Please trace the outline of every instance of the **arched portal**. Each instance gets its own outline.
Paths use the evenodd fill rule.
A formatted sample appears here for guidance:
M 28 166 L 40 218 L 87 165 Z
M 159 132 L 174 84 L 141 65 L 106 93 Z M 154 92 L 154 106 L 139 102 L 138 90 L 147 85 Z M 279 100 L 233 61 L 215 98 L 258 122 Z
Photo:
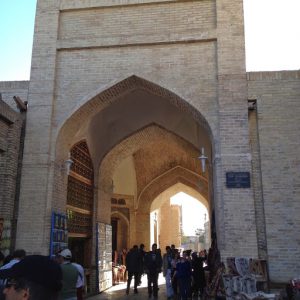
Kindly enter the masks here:
M 203 174 L 198 157 L 203 146 L 210 162 L 214 146 L 211 130 L 206 120 L 197 109 L 182 99 L 177 95 L 160 86 L 136 76 L 132 76 L 109 87 L 102 88 L 86 98 L 82 100 L 82 104 L 69 116 L 58 135 L 55 161 L 58 165 L 64 160 L 71 146 L 80 140 L 85 139 L 89 148 L 91 159 L 95 170 L 94 175 L 94 192 L 93 223 L 95 227 L 100 223 L 104 226 L 110 226 L 115 199 L 125 199 L 125 204 L 118 204 L 118 208 L 128 221 L 129 234 L 128 241 L 129 245 L 144 243 L 149 248 L 150 224 L 149 219 L 151 204 L 155 197 L 175 184 L 180 183 L 194 190 L 204 198 L 210 211 L 214 204 L 212 194 L 212 169 L 208 168 Z M 98 232 L 101 237 L 94 238 L 91 257 L 96 257 L 96 252 L 101 248 L 96 244 L 105 239 L 111 248 L 112 239 L 104 235 L 111 232 L 109 228 Z M 64 200 L 59 190 L 54 190 L 57 207 L 64 209 Z M 55 179 L 64 182 L 62 173 L 57 172 Z M 100 272 L 103 277 L 107 276 Z M 109 268 L 104 271 L 109 272 Z

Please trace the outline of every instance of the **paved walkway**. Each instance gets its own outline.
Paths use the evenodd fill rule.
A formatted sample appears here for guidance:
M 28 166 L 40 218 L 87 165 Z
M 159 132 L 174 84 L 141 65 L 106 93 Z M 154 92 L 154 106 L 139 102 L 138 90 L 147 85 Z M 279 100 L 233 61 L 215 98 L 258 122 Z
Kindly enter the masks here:
M 145 274 L 142 278 L 142 282 L 141 286 L 138 287 L 138 294 L 134 294 L 133 287 L 133 283 L 134 279 L 132 280 L 131 287 L 129 295 L 126 295 L 126 283 L 118 284 L 103 292 L 98 295 L 94 296 L 88 298 L 88 300 L 112 300 L 116 299 L 125 300 L 136 300 L 149 299 L 148 297 L 147 286 L 147 277 Z M 158 299 L 167 299 L 166 292 L 164 276 L 163 278 L 162 274 L 159 278 L 159 286 Z
M 132 281 L 129 295 L 126 295 L 126 288 L 127 284 L 125 283 L 119 284 L 114 286 L 98 295 L 86 298 L 89 300 L 113 300 L 117 299 L 124 300 L 150 300 L 148 297 L 147 286 L 147 277 L 145 274 L 142 278 L 142 284 L 138 288 L 138 294 L 134 294 L 133 287 L 133 281 Z M 159 279 L 159 285 L 158 300 L 166 300 L 167 298 L 166 293 L 165 280 L 161 273 Z M 281 290 L 273 290 L 270 292 L 277 295 L 276 299 L 279 299 L 279 297 Z M 201 300 L 201 297 L 193 297 L 193 300 Z M 154 300 L 152 296 L 151 300 Z

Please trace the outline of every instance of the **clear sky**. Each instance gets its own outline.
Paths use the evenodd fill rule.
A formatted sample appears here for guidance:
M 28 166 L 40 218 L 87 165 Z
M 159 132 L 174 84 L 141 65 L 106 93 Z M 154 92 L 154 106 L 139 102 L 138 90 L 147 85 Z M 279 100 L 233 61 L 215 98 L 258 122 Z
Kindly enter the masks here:
M 300 69 L 300 0 L 244 0 L 245 20 L 246 48 L 246 63 L 247 71 L 278 70 L 291 70 Z M 19 80 L 29 80 L 30 72 L 30 68 L 36 0 L 0 0 L 0 81 Z
M 19 80 L 29 80 L 30 72 L 31 58 L 33 37 L 35 13 L 36 5 L 36 0 L 0 0 L 0 81 Z
M 300 69 L 300 0 L 244 0 L 245 22 L 246 54 L 246 63 L 247 71 L 276 70 L 296 70 Z

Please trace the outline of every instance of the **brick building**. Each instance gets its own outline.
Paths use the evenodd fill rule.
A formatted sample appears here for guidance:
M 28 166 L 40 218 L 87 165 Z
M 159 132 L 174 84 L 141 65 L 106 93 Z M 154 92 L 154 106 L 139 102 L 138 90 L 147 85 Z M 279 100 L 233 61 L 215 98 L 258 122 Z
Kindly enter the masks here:
M 26 125 L 26 131 L 15 244 L 31 253 L 49 253 L 49 247 L 68 244 L 91 271 L 91 284 L 97 284 L 95 271 L 98 267 L 100 290 L 110 284 L 110 266 L 112 245 L 128 245 L 142 242 L 150 246 L 150 213 L 153 200 L 167 190 L 179 183 L 192 190 L 209 211 L 213 237 L 217 237 L 218 247 L 224 260 L 227 256 L 244 256 L 268 259 L 270 279 L 275 282 L 285 282 L 300 273 L 300 248 L 298 234 L 300 227 L 300 175 L 300 138 L 300 71 L 246 73 L 242 0 L 135 1 L 85 0 L 38 0 L 30 84 L 13 95 L 25 94 L 29 104 Z M 196 158 L 203 147 L 207 157 L 205 173 Z M 9 93 L 9 85 L 0 85 L 2 94 Z M 64 216 L 68 216 L 67 227 Z
M 0 82 L 0 213 L 0 235 L 1 239 L 0 250 L 6 255 L 10 253 L 15 247 L 16 224 L 18 216 L 18 205 L 20 189 L 20 183 L 25 127 L 26 106 L 18 96 L 15 103 L 13 99 L 14 95 L 19 93 L 27 99 L 28 82 Z M 1 98 L 9 99 L 7 103 Z M 1 93 L 3 89 L 6 93 Z

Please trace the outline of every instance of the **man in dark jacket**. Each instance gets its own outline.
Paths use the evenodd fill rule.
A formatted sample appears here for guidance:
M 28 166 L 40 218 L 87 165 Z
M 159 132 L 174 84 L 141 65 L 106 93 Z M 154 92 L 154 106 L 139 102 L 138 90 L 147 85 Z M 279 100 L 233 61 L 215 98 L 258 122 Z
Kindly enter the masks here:
M 145 256 L 145 272 L 147 273 L 148 287 L 148 291 L 149 297 L 151 297 L 153 291 L 153 295 L 156 299 L 158 295 L 158 276 L 159 274 L 162 270 L 162 258 L 161 253 L 157 248 L 157 244 L 154 243 L 152 246 L 152 251 L 149 251 Z
M 128 295 L 129 293 L 131 281 L 133 276 L 134 276 L 134 294 L 138 293 L 137 287 L 139 282 L 139 275 L 141 268 L 142 261 L 142 257 L 140 253 L 137 245 L 134 245 L 132 249 L 127 253 L 126 260 L 126 268 L 128 272 L 128 276 L 126 294 Z
M 141 258 L 141 264 L 140 268 L 139 277 L 138 285 L 141 285 L 142 282 L 141 281 L 142 277 L 144 273 L 144 261 L 145 255 L 146 253 L 144 249 L 145 247 L 144 243 L 140 244 L 139 251 Z

